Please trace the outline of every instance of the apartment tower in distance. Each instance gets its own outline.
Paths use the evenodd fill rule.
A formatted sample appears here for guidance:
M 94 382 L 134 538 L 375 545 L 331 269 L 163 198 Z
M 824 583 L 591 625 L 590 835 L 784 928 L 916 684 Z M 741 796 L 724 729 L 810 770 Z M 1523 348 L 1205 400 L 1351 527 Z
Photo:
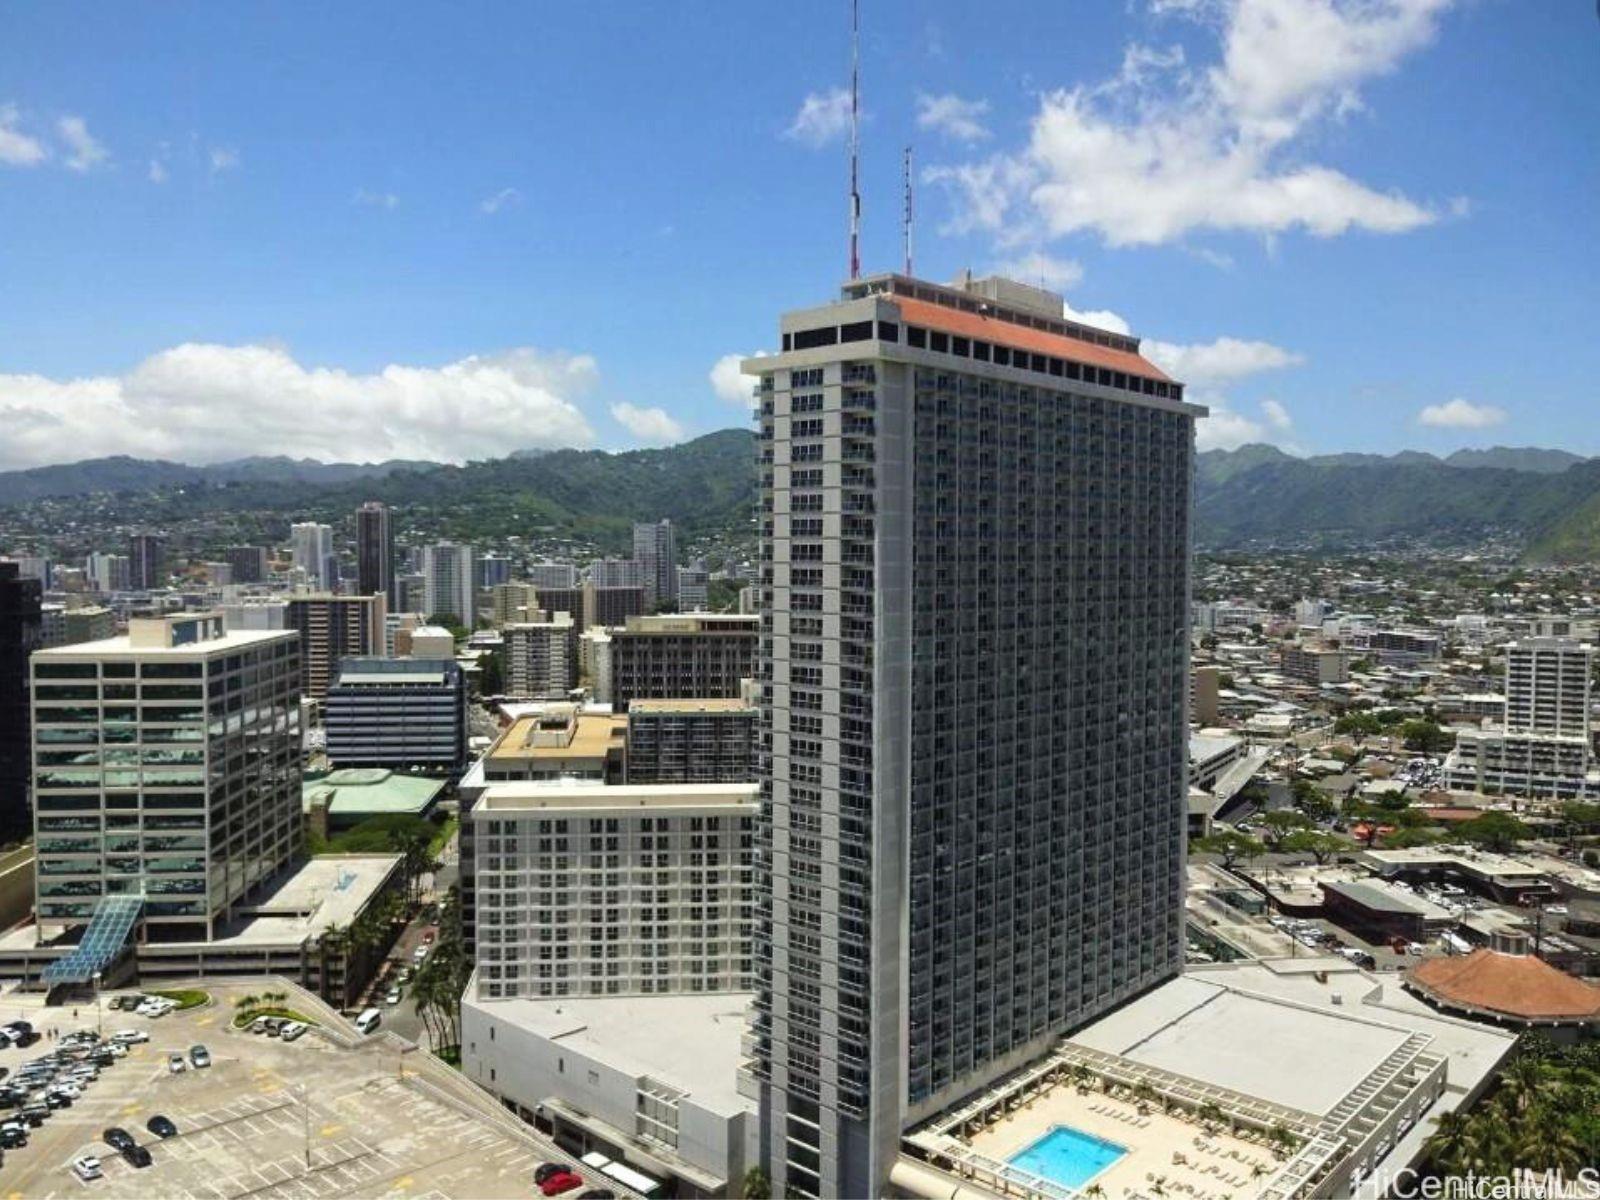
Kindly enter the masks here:
M 882 1196 L 905 1129 L 1041 1055 L 1062 1035 L 1182 970 L 1190 500 L 1195 407 L 1182 402 L 1182 388 L 1139 355 L 1139 340 L 1065 321 L 1061 296 L 996 277 L 941 286 L 894 274 L 851 280 L 838 303 L 783 316 L 780 354 L 743 362 L 759 382 L 764 793 L 758 869 L 757 1014 L 750 1067 L 762 1099 L 762 1151 L 775 1195 Z
M 635 523 L 633 532 L 634 546 L 634 561 L 639 564 L 640 580 L 645 589 L 647 604 L 652 611 L 664 605 L 676 607 L 678 596 L 676 536 L 670 519 L 652 523 Z
M 152 590 L 165 586 L 167 580 L 166 553 L 166 539 L 161 535 L 146 533 L 137 533 L 129 537 L 129 586 L 136 591 Z
M 356 512 L 357 591 L 363 595 L 384 594 L 389 611 L 402 611 L 395 584 L 396 577 L 393 532 L 390 510 L 382 502 L 370 501 L 363 504 Z

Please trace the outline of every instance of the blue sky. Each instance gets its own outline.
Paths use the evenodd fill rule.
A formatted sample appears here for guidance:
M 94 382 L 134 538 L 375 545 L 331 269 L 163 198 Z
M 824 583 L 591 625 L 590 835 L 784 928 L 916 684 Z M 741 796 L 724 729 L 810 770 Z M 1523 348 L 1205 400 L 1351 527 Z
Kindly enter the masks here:
M 254 453 L 463 459 L 537 445 L 655 444 L 745 421 L 723 356 L 771 348 L 778 312 L 833 296 L 844 271 L 844 156 L 836 92 L 848 73 L 848 9 L 841 3 L 535 4 L 11 5 L 0 11 L 0 468 L 121 451 L 201 461 Z M 898 267 L 901 147 L 914 143 L 918 161 L 917 273 L 933 278 L 999 266 L 1062 285 L 1073 310 L 1128 324 L 1219 413 L 1201 428 L 1204 446 L 1262 438 L 1305 452 L 1542 443 L 1600 454 L 1600 249 L 1600 27 L 1592 0 L 1130 0 L 1100 4 L 863 2 L 865 269 Z

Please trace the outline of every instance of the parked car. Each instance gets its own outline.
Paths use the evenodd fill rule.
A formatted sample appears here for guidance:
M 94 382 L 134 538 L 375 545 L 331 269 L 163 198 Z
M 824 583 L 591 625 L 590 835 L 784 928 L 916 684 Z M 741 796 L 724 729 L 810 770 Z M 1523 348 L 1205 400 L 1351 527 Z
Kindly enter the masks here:
M 147 1031 L 136 1029 L 128 1029 L 114 1033 L 111 1040 L 127 1045 L 145 1043 L 151 1040 Z
M 539 1185 L 541 1193 L 546 1196 L 556 1196 L 583 1186 L 583 1181 L 581 1177 L 569 1171 L 562 1171 L 551 1176 Z
M 293 1041 L 303 1035 L 310 1028 L 306 1023 L 298 1021 L 290 1021 L 282 1027 L 280 1034 L 281 1040 L 285 1042 Z
M 402 991 L 397 987 L 389 990 L 385 996 L 385 1004 L 392 1007 L 400 1004 L 402 1000 Z
M 119 1152 L 135 1144 L 135 1140 L 129 1132 L 119 1127 L 110 1127 L 103 1131 L 102 1137 L 106 1144 Z
M 207 1048 L 202 1044 L 196 1044 L 189 1049 L 189 1062 L 197 1069 L 208 1068 L 211 1064 L 211 1057 Z
M 151 1133 L 160 1138 L 164 1139 L 176 1136 L 178 1131 L 176 1125 L 168 1117 L 158 1114 L 150 1118 L 146 1126 Z
M 123 1158 L 135 1168 L 142 1168 L 152 1166 L 153 1159 L 151 1153 L 146 1147 L 135 1144 L 122 1151 Z
M 24 1123 L 17 1121 L 8 1121 L 0 1125 L 0 1149 L 13 1149 L 24 1145 L 28 1142 L 27 1128 Z
M 84 1155 L 72 1160 L 72 1172 L 85 1182 L 102 1177 L 103 1172 L 99 1158 L 92 1155 Z
M 413 952 L 413 958 L 416 963 L 420 964 L 427 956 L 430 948 L 426 945 L 418 945 Z
M 535 1185 L 541 1185 L 550 1177 L 558 1173 L 571 1171 L 571 1167 L 564 1163 L 556 1162 L 543 1162 L 535 1169 L 534 1176 Z
M 592 1188 L 579 1193 L 578 1200 L 616 1200 L 616 1193 L 604 1188 Z
M 184 1056 L 181 1052 L 174 1052 L 169 1055 L 168 1060 L 168 1068 L 170 1074 L 183 1073 L 186 1069 L 186 1062 Z

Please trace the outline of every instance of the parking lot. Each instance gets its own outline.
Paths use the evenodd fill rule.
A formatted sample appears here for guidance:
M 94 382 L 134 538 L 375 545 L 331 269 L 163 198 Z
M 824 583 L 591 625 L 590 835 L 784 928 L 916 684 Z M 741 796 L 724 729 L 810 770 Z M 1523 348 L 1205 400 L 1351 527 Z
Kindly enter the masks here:
M 151 1037 L 102 1072 L 71 1107 L 56 1110 L 23 1147 L 5 1151 L 0 1187 L 8 1196 L 158 1196 L 192 1200 L 237 1200 L 241 1197 L 306 1200 L 346 1196 L 503 1197 L 537 1195 L 532 1176 L 539 1162 L 553 1158 L 571 1162 L 439 1062 L 421 1062 L 421 1051 L 400 1054 L 404 1043 L 384 1035 L 362 1040 L 344 1025 L 341 1045 L 315 1031 L 291 1043 L 231 1029 L 232 998 L 250 989 L 235 985 L 214 989 L 214 1004 L 153 1019 L 119 1011 L 99 1014 L 105 1032 L 144 1028 Z M 42 1009 L 34 997 L 0 997 L 0 1021 L 22 1016 L 40 1030 L 98 1027 L 94 1008 Z M 125 1129 L 152 1152 L 153 1165 L 138 1170 L 104 1143 L 101 1132 L 112 1125 Z M 203 1042 L 214 1060 L 210 1068 L 169 1071 L 168 1057 Z M 12 1070 L 53 1047 L 46 1037 L 26 1049 L 0 1049 L 0 1065 Z M 84 1182 L 71 1173 L 72 1161 L 85 1153 L 99 1157 L 104 1177 Z M 171 1118 L 179 1133 L 164 1141 L 148 1131 L 145 1123 L 157 1113 Z M 291 992 L 290 1005 L 325 1020 L 304 994 Z

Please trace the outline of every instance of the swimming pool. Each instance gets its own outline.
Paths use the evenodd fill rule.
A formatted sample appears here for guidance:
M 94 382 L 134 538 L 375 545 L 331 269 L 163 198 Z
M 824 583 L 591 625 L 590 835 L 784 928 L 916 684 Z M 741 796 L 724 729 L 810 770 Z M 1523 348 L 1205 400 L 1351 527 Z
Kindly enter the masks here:
M 1067 1126 L 1055 1126 L 1046 1134 L 1009 1159 L 1008 1163 L 1072 1188 L 1079 1188 L 1126 1154 L 1127 1148 Z

